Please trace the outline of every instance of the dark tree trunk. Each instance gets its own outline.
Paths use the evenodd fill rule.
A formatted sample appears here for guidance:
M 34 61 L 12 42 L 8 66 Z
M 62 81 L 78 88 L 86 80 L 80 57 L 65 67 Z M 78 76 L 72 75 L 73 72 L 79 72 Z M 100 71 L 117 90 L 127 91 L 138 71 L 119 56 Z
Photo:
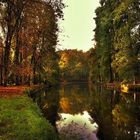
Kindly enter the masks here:
M 3 85 L 3 49 L 2 47 L 1 59 L 1 63 L 0 76 L 0 85 Z
M 30 80 L 31 80 L 30 76 L 28 76 L 28 80 L 27 84 L 30 86 L 31 85 Z
M 1 68 L 0 71 L 0 85 L 3 85 L 3 68 Z
M 8 32 L 7 34 L 6 43 L 5 41 L 5 46 L 4 59 L 4 86 L 7 86 L 8 79 L 9 69 L 9 63 L 10 51 L 11 45 L 12 33 Z
M 12 8 L 13 4 L 12 6 L 11 1 L 10 1 L 8 2 L 7 3 L 7 14 L 6 18 L 7 26 L 7 34 L 5 42 L 4 58 L 4 86 L 7 86 L 8 79 L 9 69 L 9 58 L 10 56 L 11 42 L 14 32 L 14 29 L 15 27 L 12 22 L 13 22 L 13 17 L 14 19 L 13 14 L 13 6 Z
M 114 81 L 113 74 L 112 65 L 111 67 L 112 62 L 111 55 L 109 57 L 110 62 L 109 63 L 109 67 L 110 77 L 110 81 L 108 82 L 112 83 Z
M 12 1 L 7 1 L 7 12 L 6 10 L 7 14 L 6 18 L 7 28 L 7 34 L 5 44 L 4 59 L 4 85 L 6 86 L 8 81 L 9 67 L 9 60 L 10 54 L 11 44 L 12 38 L 16 29 L 19 30 L 20 26 L 21 18 L 21 14 L 23 10 L 23 6 L 24 6 L 23 2 L 17 1 L 15 4 L 15 2 L 11 0 Z M 17 53 L 16 58 L 17 56 L 16 60 L 18 60 L 19 50 L 16 48 Z M 18 39 L 18 33 L 16 36 L 17 41 L 20 42 L 18 41 L 19 37 Z M 19 45 L 15 46 L 18 47 L 19 47 Z M 17 77 L 16 79 L 18 79 Z
M 16 43 L 15 56 L 15 65 L 19 66 L 20 65 L 19 58 L 19 54 L 20 44 L 19 35 L 19 31 L 17 28 L 16 33 Z M 16 85 L 20 85 L 20 80 L 19 73 L 16 73 L 15 76 L 15 81 Z
M 33 69 L 33 84 L 36 84 L 36 57 L 35 59 L 36 51 L 36 46 L 33 46 L 33 52 L 31 62 Z

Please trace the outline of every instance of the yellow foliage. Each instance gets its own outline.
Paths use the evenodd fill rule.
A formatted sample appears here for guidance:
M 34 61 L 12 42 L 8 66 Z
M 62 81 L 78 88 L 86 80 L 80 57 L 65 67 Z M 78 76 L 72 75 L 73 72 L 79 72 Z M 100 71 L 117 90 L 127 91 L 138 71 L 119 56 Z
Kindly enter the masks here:
M 114 109 L 112 111 L 113 118 L 113 122 L 118 126 L 120 126 L 128 124 L 129 120 L 129 116 L 125 113 L 123 111 L 122 107 L 120 105 L 116 105 Z
M 62 69 L 66 67 L 67 66 L 69 62 L 68 55 L 66 53 L 62 53 L 59 64 L 60 68 L 62 68 Z
M 128 84 L 121 84 L 121 91 L 125 93 L 128 93 L 129 87 L 128 89 Z
M 77 65 L 76 63 L 76 68 L 81 68 L 82 66 L 81 62 L 80 61 Z

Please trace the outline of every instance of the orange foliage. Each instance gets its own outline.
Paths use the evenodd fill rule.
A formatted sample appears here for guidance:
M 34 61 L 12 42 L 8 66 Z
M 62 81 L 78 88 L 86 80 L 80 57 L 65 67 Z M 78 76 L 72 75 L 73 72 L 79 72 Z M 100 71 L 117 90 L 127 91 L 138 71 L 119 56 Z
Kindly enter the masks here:
M 65 97 L 61 98 L 60 103 L 60 105 L 62 109 L 65 113 L 69 112 L 70 108 L 70 103 L 68 98 L 63 98 Z
M 3 98 L 8 98 L 18 96 L 23 96 L 24 95 L 23 92 L 24 91 L 28 88 L 30 87 L 24 86 L 20 86 L 6 87 L 2 87 L 1 85 L 0 90 L 0 98 L 5 97 Z

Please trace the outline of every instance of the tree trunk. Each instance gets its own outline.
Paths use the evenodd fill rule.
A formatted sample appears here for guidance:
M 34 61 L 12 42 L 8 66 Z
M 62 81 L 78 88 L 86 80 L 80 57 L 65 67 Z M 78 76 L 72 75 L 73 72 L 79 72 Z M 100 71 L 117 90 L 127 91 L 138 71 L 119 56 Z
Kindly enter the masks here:
M 3 69 L 1 67 L 0 74 L 0 85 L 3 85 Z
M 20 64 L 19 59 L 19 50 L 20 46 L 19 37 L 19 31 L 17 28 L 16 33 L 16 42 L 15 55 L 15 61 L 14 62 L 16 66 L 19 66 L 19 62 Z M 15 80 L 16 85 L 20 85 L 20 80 L 19 73 L 16 73 L 15 76 L 16 77 Z
M 36 51 L 36 46 L 33 46 L 33 52 L 31 62 L 33 69 L 33 84 L 36 84 L 36 57 L 35 59 Z
M 8 79 L 9 69 L 9 60 L 10 54 L 11 42 L 14 31 L 14 26 L 12 24 L 13 19 L 12 15 L 13 17 L 12 12 L 12 6 L 10 2 L 6 4 L 8 5 L 7 8 L 7 18 L 6 16 L 7 20 L 6 18 L 7 26 L 7 34 L 5 42 L 4 58 L 4 86 L 7 86 Z
M 112 83 L 114 81 L 113 77 L 113 73 L 112 66 L 111 67 L 112 61 L 111 56 L 110 54 L 109 59 L 110 63 L 109 61 L 109 67 L 110 77 L 110 81 L 108 82 Z
M 1 60 L 1 64 L 0 77 L 0 85 L 3 85 L 3 49 L 2 47 Z
M 9 69 L 9 64 L 10 50 L 11 44 L 12 34 L 9 34 L 8 32 L 5 45 L 4 59 L 4 86 L 7 86 L 8 79 Z

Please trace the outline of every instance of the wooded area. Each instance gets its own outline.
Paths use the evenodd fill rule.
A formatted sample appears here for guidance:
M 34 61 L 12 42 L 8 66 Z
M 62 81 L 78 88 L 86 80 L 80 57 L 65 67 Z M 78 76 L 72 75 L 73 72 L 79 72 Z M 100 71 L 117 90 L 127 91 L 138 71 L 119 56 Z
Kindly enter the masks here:
M 5 86 L 9 84 L 12 85 L 21 85 L 26 84 L 30 85 L 31 83 L 35 84 L 39 83 L 53 80 L 54 82 L 57 77 L 58 70 L 57 55 L 55 49 L 57 42 L 58 30 L 59 32 L 57 21 L 64 16 L 62 11 L 64 4 L 59 0 L 54 0 L 56 1 L 50 0 L 46 1 L 38 0 L 0 0 L 0 33 L 1 31 L 0 38 L 0 84 Z M 55 80 L 54 77 L 55 74 Z
M 62 0 L 0 0 L 0 139 L 7 140 L 15 139 L 20 140 L 24 139 L 35 140 L 76 140 L 83 139 L 118 140 L 124 139 L 129 140 L 140 139 L 140 85 L 140 0 L 100 0 L 100 6 L 95 10 L 96 15 L 95 19 L 96 27 L 93 32 L 95 32 L 94 39 L 94 44 L 92 48 L 86 52 L 76 49 L 69 49 L 59 50 L 58 45 L 59 40 L 60 26 L 59 27 L 60 20 L 64 20 L 63 10 L 66 6 Z M 81 0 L 76 8 L 82 5 Z M 69 46 L 61 46 L 62 48 L 69 47 Z M 70 46 L 76 48 L 80 46 Z M 81 22 L 82 26 L 85 22 Z M 82 19 L 85 20 L 81 14 Z M 88 45 L 84 47 L 90 47 Z M 73 5 L 71 0 L 71 5 Z
M 88 52 L 79 51 L 75 49 L 71 50 L 70 48 L 69 50 L 65 50 L 61 51 L 58 52 L 60 60 L 59 61 L 60 77 L 60 81 L 65 82 L 65 81 L 74 82 L 87 82 L 88 80 L 88 74 L 89 70 L 88 61 L 87 62 L 88 58 Z
M 135 83 L 140 82 L 140 27 L 140 1 L 138 0 L 121 0 L 123 1 L 115 0 L 100 0 L 100 2 L 101 6 L 96 9 L 96 13 L 97 17 L 95 19 L 96 23 L 95 34 L 96 47 L 95 48 L 90 50 L 90 80 L 96 82 L 112 82 L 116 81 L 120 82 Z
M 140 82 L 140 55 L 139 51 L 140 47 L 140 5 L 140 0 L 125 0 L 121 1 L 111 0 L 100 0 L 100 5 L 96 10 L 96 16 L 95 20 L 96 24 L 94 41 L 95 39 L 95 47 L 91 48 L 88 52 L 84 52 L 76 50 L 70 50 L 56 51 L 56 47 L 59 40 L 57 39 L 59 31 L 58 20 L 63 18 L 63 9 L 65 6 L 61 0 L 51 0 L 47 1 L 37 0 L 24 0 L 20 1 L 16 0 L 0 0 L 0 50 L 0 85 L 26 85 L 50 82 L 54 84 L 64 80 L 73 81 L 88 80 L 95 82 L 112 82 L 116 81 L 119 82 L 136 83 Z

